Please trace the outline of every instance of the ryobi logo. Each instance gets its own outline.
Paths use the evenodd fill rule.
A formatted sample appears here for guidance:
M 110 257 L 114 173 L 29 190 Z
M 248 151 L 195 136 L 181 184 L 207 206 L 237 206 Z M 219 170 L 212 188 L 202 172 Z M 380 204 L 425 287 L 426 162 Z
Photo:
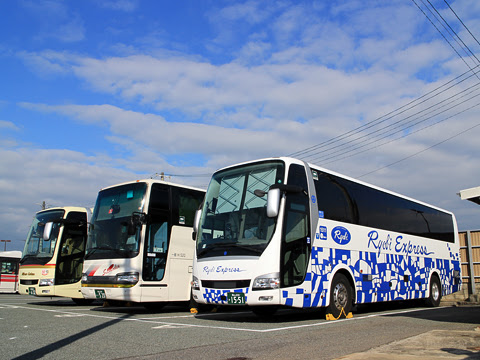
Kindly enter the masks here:
M 332 237 L 334 241 L 340 245 L 345 245 L 349 243 L 351 239 L 351 235 L 347 229 L 341 226 L 336 226 L 338 227 L 333 228 L 331 234 Z

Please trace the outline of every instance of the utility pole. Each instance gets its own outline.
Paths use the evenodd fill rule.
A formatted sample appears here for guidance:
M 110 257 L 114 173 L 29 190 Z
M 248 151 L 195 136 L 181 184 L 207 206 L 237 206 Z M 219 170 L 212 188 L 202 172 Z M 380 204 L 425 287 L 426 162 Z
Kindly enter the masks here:
M 4 247 L 4 251 L 6 251 L 6 248 L 7 242 L 11 242 L 11 240 L 0 240 L 0 242 L 4 242 L 5 243 Z
M 45 210 L 52 205 L 46 203 L 46 201 L 42 201 L 41 203 L 36 203 L 37 206 L 38 204 L 41 208 L 41 210 Z

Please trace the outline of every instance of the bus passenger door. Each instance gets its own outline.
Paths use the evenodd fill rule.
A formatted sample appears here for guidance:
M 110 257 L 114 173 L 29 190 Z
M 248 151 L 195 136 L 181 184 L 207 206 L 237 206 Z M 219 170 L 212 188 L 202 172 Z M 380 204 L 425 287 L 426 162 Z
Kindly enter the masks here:
M 309 262 L 310 246 L 309 201 L 309 197 L 303 191 L 298 193 L 287 193 L 286 196 L 285 219 L 284 218 L 281 257 L 281 286 L 286 287 L 295 286 L 301 284 L 304 280 Z M 299 185 L 308 192 L 307 180 L 304 167 L 297 165 L 291 165 L 289 170 L 288 185 Z
M 143 280 L 148 281 L 160 281 L 164 278 L 165 274 L 170 231 L 169 226 L 168 216 L 162 214 L 151 212 L 151 220 L 148 227 L 147 235 L 146 248 L 145 247 L 146 255 L 143 271 Z
M 85 213 L 79 212 L 70 212 L 67 216 L 67 220 L 73 221 L 70 223 L 65 223 L 63 233 L 61 240 L 57 257 L 55 277 L 55 285 L 62 285 L 75 283 L 81 280 L 83 265 L 83 260 L 85 253 L 85 247 L 87 235 L 87 218 Z

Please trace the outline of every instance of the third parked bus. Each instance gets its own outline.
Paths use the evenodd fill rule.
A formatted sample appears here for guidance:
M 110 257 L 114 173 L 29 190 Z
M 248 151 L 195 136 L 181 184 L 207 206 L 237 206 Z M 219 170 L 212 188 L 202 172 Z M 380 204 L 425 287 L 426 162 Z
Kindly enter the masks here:
M 21 258 L 22 252 L 20 251 L 0 251 L 0 293 L 18 293 L 18 268 L 19 262 Z
M 195 244 L 192 238 L 192 226 L 195 213 L 205 196 L 203 190 L 158 180 L 147 179 L 124 183 L 102 189 L 98 195 L 89 231 L 82 281 L 82 292 L 87 299 L 104 299 L 110 301 L 132 302 L 141 303 L 146 307 L 159 308 L 168 302 L 190 300 L 190 283 L 192 275 L 193 252 Z
M 459 290 L 461 282 L 458 234 L 455 218 L 452 213 L 293 158 L 272 158 L 231 166 L 214 173 L 207 191 L 204 204 L 195 226 L 197 240 L 192 287 L 194 300 L 199 303 L 226 305 L 248 305 L 256 312 L 273 312 L 279 305 L 301 308 L 325 307 L 332 316 L 338 317 L 342 312 L 349 313 L 354 304 L 425 298 L 430 305 L 437 306 L 442 296 Z
M 78 304 L 88 303 L 81 293 L 81 280 L 83 261 L 87 236 L 87 223 L 91 209 L 80 207 L 57 207 L 39 211 L 34 218 L 24 248 L 19 271 L 19 293 L 24 295 L 69 297 Z

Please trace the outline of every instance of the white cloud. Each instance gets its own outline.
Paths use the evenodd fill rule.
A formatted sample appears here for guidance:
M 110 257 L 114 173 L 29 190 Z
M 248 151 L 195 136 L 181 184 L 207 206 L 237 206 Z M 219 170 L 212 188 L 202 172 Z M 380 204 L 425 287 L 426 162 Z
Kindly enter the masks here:
M 379 3 L 363 11 L 366 2 L 350 2 L 331 10 L 328 3 L 320 3 L 325 12 L 316 13 L 304 5 L 286 6 L 282 3 L 269 5 L 249 1 L 233 4 L 208 14 L 218 33 L 210 42 L 223 51 L 232 48 L 231 59 L 219 62 L 209 58 L 210 53 L 198 54 L 160 49 L 142 52 L 130 44 L 119 44 L 126 56 L 83 55 L 54 51 L 22 52 L 18 54 L 33 71 L 44 76 L 71 74 L 87 85 L 94 95 L 101 93 L 103 102 L 63 105 L 63 99 L 50 103 L 23 102 L 22 107 L 101 127 L 106 131 L 105 142 L 115 155 L 98 154 L 91 156 L 72 151 L 20 148 L 17 144 L 3 145 L 0 169 L 16 168 L 0 183 L 0 196 L 6 196 L 11 203 L 25 203 L 19 212 L 30 221 L 38 202 L 45 200 L 56 205 L 83 204 L 87 193 L 93 200 L 99 187 L 161 171 L 174 174 L 203 174 L 233 163 L 268 156 L 286 155 L 342 134 L 392 111 L 466 70 L 465 66 L 442 40 L 432 40 L 433 30 L 418 35 L 425 22 L 414 6 L 400 2 Z M 456 195 L 460 189 L 476 186 L 480 175 L 478 167 L 479 146 L 476 140 L 480 128 L 424 152 L 428 147 L 475 124 L 479 109 L 455 115 L 460 108 L 447 113 L 453 118 L 438 125 L 365 153 L 329 163 L 325 149 L 311 157 L 312 162 L 355 177 L 394 163 L 410 155 L 419 154 L 361 178 L 369 182 L 460 213 L 459 223 L 472 225 L 476 221 Z M 136 2 L 108 2 L 102 4 L 123 11 L 135 11 Z M 407 119 L 430 102 L 392 120 Z M 14 211 L 12 206 L 0 215 L 0 219 L 12 218 Z M 12 122 L 0 121 L 0 128 L 16 130 Z M 453 91 L 435 99 L 449 99 Z M 242 32 L 247 33 L 243 42 L 237 42 Z M 350 144 L 340 143 L 339 150 Z M 22 191 L 17 200 L 14 192 Z
M 0 121 L 0 128 L 2 128 L 10 130 L 18 131 L 19 129 L 15 124 L 9 121 L 1 120 Z

